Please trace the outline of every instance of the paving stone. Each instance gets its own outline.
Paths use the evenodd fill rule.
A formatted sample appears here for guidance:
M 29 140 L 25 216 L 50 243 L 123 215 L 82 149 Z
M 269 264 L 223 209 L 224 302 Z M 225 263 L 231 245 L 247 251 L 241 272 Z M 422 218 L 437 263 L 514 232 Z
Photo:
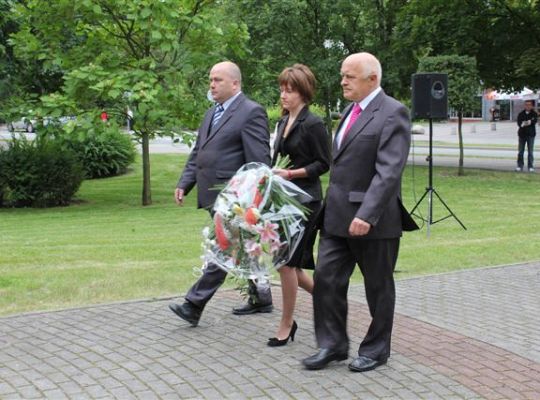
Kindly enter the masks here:
M 30 386 L 25 386 L 16 388 L 17 391 L 23 399 L 31 399 L 42 398 L 43 394 L 34 386 L 32 385 L 28 385 Z
M 68 395 L 68 397 L 74 396 L 74 395 L 78 394 L 82 394 L 82 393 L 84 389 L 78 384 L 75 382 L 72 381 L 68 382 L 60 383 L 59 386 L 64 393 Z
M 540 344 L 539 321 L 540 263 L 466 271 L 396 281 L 398 296 L 392 354 L 388 364 L 376 370 L 361 374 L 348 372 L 347 362 L 333 363 L 322 371 L 305 371 L 299 362 L 316 351 L 313 333 L 311 297 L 300 291 L 295 318 L 300 326 L 295 341 L 282 348 L 268 348 L 265 343 L 268 332 L 273 332 L 279 321 L 280 312 L 239 317 L 231 314 L 231 307 L 242 302 L 233 290 L 221 290 L 207 306 L 199 327 L 193 328 L 176 317 L 167 308 L 170 299 L 123 303 L 0 318 L 0 398 L 37 399 L 267 399 L 441 399 L 540 399 Z M 350 356 L 354 356 L 370 321 L 362 285 L 353 285 L 350 290 L 349 316 Z M 275 304 L 281 304 L 279 287 L 273 287 Z
M 55 390 L 49 390 L 43 391 L 43 394 L 44 398 L 48 399 L 61 400 L 66 400 L 70 398 L 63 392 L 64 391 L 57 389 L 53 389 Z

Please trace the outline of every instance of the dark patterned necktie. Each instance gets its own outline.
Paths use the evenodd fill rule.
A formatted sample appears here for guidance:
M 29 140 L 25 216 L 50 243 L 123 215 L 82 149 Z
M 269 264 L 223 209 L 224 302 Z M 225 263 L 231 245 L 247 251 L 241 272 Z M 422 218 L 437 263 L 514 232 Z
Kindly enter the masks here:
M 212 122 L 212 127 L 213 127 L 218 123 L 224 112 L 224 107 L 220 104 L 219 103 L 216 107 L 213 117 Z

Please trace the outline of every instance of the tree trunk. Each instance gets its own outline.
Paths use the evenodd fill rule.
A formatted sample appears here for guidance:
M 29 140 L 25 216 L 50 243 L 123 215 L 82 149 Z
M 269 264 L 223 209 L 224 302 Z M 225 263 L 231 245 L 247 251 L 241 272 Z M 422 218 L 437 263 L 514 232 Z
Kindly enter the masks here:
M 332 136 L 332 119 L 330 106 L 327 102 L 325 105 L 325 110 L 326 114 L 325 118 L 325 122 L 328 132 L 330 139 Z
M 330 90 L 327 88 L 325 91 L 325 97 L 324 101 L 325 107 L 325 123 L 328 131 L 330 142 L 332 139 L 332 127 L 333 123 L 331 113 L 331 109 Z
M 152 205 L 151 194 L 150 166 L 149 147 L 149 134 L 146 132 L 142 132 L 142 150 L 143 172 L 143 179 L 142 202 L 142 206 Z
M 465 175 L 464 170 L 464 150 L 463 146 L 462 125 L 462 120 L 463 116 L 462 111 L 458 111 L 458 129 L 459 151 L 459 161 L 458 176 L 462 176 Z

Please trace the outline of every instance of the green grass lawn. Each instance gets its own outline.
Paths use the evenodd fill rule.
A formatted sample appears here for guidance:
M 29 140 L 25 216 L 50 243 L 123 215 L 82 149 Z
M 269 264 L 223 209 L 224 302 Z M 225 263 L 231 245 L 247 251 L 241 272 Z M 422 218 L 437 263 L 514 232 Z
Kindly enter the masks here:
M 175 206 L 172 193 L 185 160 L 185 155 L 154 155 L 152 159 L 153 206 L 140 207 L 141 177 L 140 164 L 135 165 L 134 170 L 124 176 L 84 182 L 77 196 L 77 203 L 68 207 L 45 209 L 0 209 L 0 314 L 4 315 L 27 311 L 60 308 L 121 300 L 179 295 L 185 292 L 196 278 L 196 268 L 201 266 L 200 252 L 201 229 L 209 220 L 206 212 L 196 209 L 195 192 L 190 194 L 184 207 Z M 403 235 L 397 278 L 477 267 L 540 260 L 540 214 L 539 199 L 540 175 L 468 170 L 466 177 L 456 177 L 454 168 L 435 169 L 434 187 L 468 228 L 465 232 L 452 218 L 431 226 L 431 238 L 426 238 L 426 229 Z M 417 196 L 422 196 L 427 179 L 427 171 L 424 167 L 407 168 L 403 182 L 403 198 L 409 209 L 415 204 L 413 185 Z M 435 220 L 443 216 L 443 206 L 435 200 Z M 427 201 L 419 209 L 427 212 Z

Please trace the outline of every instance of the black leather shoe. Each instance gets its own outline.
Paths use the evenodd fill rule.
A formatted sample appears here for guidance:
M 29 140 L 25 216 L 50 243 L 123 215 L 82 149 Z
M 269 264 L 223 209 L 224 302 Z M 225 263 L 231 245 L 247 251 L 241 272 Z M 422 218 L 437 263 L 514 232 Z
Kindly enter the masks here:
M 368 357 L 363 356 L 359 356 L 352 361 L 348 366 L 351 371 L 356 372 L 363 372 L 372 370 L 382 365 L 386 364 L 387 360 L 383 360 L 381 361 L 372 359 Z
M 259 305 L 250 303 L 248 303 L 243 306 L 233 308 L 233 314 L 238 315 L 245 315 L 257 313 L 268 313 L 272 312 L 273 308 L 272 304 Z
M 187 301 L 181 305 L 173 303 L 169 304 L 169 308 L 178 316 L 184 320 L 188 322 L 193 326 L 197 326 L 202 313 L 202 309 L 198 308 L 193 304 Z
M 347 353 L 337 352 L 333 350 L 329 349 L 321 348 L 316 354 L 303 360 L 302 362 L 306 369 L 311 370 L 316 370 L 325 368 L 331 361 L 340 361 L 345 360 L 349 357 Z

